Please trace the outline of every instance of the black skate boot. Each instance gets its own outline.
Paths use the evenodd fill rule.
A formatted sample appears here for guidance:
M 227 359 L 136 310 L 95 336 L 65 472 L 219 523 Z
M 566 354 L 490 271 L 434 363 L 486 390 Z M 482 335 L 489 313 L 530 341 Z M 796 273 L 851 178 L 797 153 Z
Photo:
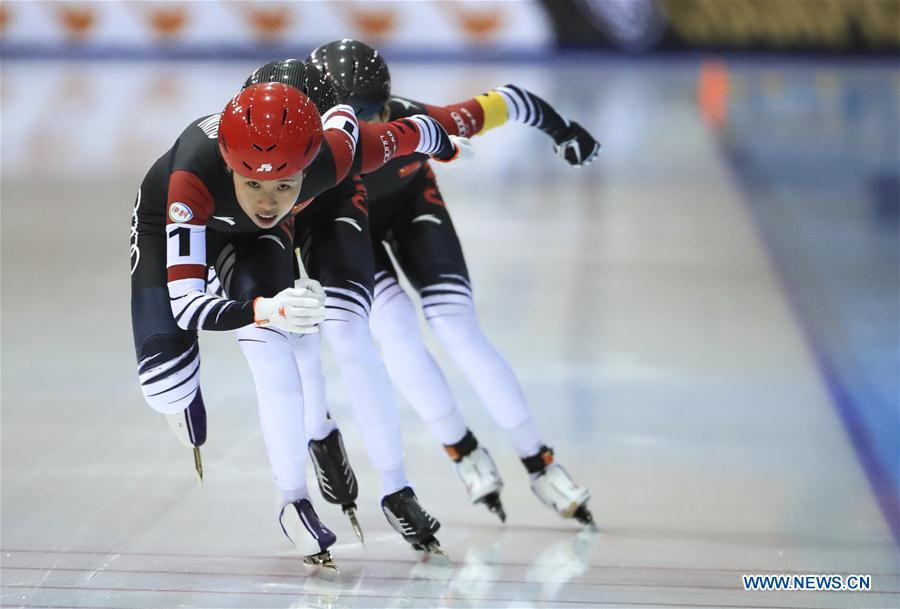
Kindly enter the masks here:
M 382 509 L 389 523 L 415 550 L 429 554 L 442 556 L 446 558 L 446 554 L 440 550 L 440 545 L 434 534 L 440 529 L 440 523 L 423 509 L 419 503 L 415 494 L 409 486 L 386 496 L 382 499 Z
M 457 472 L 466 487 L 470 501 L 474 504 L 483 504 L 503 522 L 507 519 L 500 498 L 500 492 L 503 486 L 503 482 L 497 470 L 496 465 L 487 450 L 479 445 L 473 433 L 467 430 L 466 435 L 456 444 L 443 446 L 453 461 Z
M 327 568 L 337 571 L 337 567 L 328 549 L 336 542 L 336 535 L 322 523 L 308 499 L 301 499 L 284 505 L 279 515 L 279 522 L 286 537 L 301 549 L 308 544 L 303 542 L 298 531 L 302 531 L 297 524 L 298 520 L 312 537 L 319 551 L 304 555 L 304 563 L 308 565 Z M 288 528 L 294 531 L 294 537 L 288 532 Z
M 308 447 L 310 456 L 315 469 L 319 487 L 324 499 L 330 503 L 340 505 L 350 521 L 353 529 L 360 542 L 364 544 L 364 536 L 356 515 L 356 501 L 358 494 L 358 484 L 354 473 L 351 467 L 342 440 L 339 429 L 335 429 L 322 440 L 310 440 Z
M 531 477 L 531 487 L 536 496 L 546 505 L 555 511 L 563 518 L 573 518 L 584 525 L 595 528 L 593 517 L 586 505 L 591 495 L 586 488 L 574 482 L 565 470 L 561 466 L 554 462 L 554 454 L 552 449 L 543 445 L 538 453 L 522 460 Z

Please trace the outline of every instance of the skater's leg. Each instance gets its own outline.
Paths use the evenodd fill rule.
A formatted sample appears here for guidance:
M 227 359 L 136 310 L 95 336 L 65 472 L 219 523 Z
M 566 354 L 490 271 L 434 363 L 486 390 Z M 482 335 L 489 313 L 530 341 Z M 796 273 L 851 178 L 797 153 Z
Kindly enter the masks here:
M 294 356 L 302 381 L 306 433 L 309 440 L 322 440 L 335 430 L 336 426 L 331 418 L 328 410 L 327 399 L 321 356 L 321 333 L 314 333 L 296 337 L 292 342 Z
M 239 343 L 250 367 L 256 387 L 261 426 L 275 482 L 285 503 L 309 497 L 306 482 L 306 443 L 304 429 L 303 397 L 300 378 L 294 361 L 289 337 L 279 330 L 253 326 L 248 326 L 237 331 Z
M 281 493 L 285 503 L 308 498 L 306 483 L 306 440 L 301 379 L 293 356 L 292 335 L 274 328 L 251 325 L 237 330 L 238 341 L 253 374 L 257 394 L 261 425 L 276 485 Z M 249 235 L 232 238 L 222 251 L 216 263 L 225 293 L 232 298 L 249 301 L 258 296 L 271 297 L 293 284 L 292 239 L 283 230 L 277 229 L 262 235 Z
M 131 304 L 134 344 L 142 393 L 146 401 L 155 411 L 165 414 L 169 424 L 179 441 L 194 450 L 194 464 L 201 481 L 203 473 L 199 449 L 206 441 L 206 412 L 200 387 L 200 355 L 196 332 L 181 329 L 174 320 L 169 299 L 165 261 L 167 245 L 163 220 L 152 214 L 145 214 L 144 210 L 165 199 L 165 193 L 159 189 L 160 177 L 154 174 L 161 169 L 155 166 L 148 174 L 136 195 L 131 230 Z
M 423 290 L 423 301 L 429 325 L 444 348 L 472 385 L 481 400 L 498 425 L 508 433 L 520 457 L 535 454 L 543 443 L 532 419 L 519 383 L 509 365 L 488 340 L 479 325 L 469 291 L 461 288 L 452 296 L 440 293 L 433 285 Z
M 443 445 L 455 445 L 466 435 L 466 426 L 444 376 L 424 344 L 413 304 L 392 273 L 387 270 L 381 270 L 376 274 L 375 297 L 372 313 L 371 327 L 381 346 L 386 366 L 392 381 L 428 426 L 432 433 Z
M 476 317 L 467 267 L 459 239 L 432 173 L 428 170 L 418 191 L 407 206 L 392 219 L 391 225 L 394 239 L 389 243 L 403 270 L 420 294 L 426 319 L 439 341 L 476 391 L 481 401 L 498 425 L 508 433 L 520 457 L 535 454 L 542 444 L 518 381 L 509 366 L 483 333 Z
M 344 193 L 339 187 L 325 200 L 315 202 L 321 209 L 308 219 L 300 215 L 302 229 L 299 238 L 306 268 L 310 276 L 321 283 L 326 293 L 326 320 L 321 325 L 322 334 L 334 354 L 371 462 L 381 475 L 384 495 L 399 490 L 408 484 L 404 468 L 398 409 L 386 370 L 373 342 L 368 322 L 374 271 L 365 200 L 359 200 L 352 192 Z
M 305 421 L 309 455 L 313 463 L 322 496 L 329 503 L 340 505 L 350 520 L 355 533 L 360 541 L 364 541 L 363 533 L 356 516 L 358 485 L 355 474 L 350 465 L 341 434 L 328 412 L 324 378 L 321 363 L 321 333 L 315 333 L 296 337 L 292 342 L 295 358 L 302 380 Z

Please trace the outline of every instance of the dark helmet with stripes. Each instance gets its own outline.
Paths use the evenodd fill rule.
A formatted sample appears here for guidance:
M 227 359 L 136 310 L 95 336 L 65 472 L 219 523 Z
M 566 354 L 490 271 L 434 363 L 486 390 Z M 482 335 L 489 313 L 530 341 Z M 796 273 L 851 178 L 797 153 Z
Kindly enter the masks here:
M 360 119 L 370 119 L 379 114 L 387 102 L 391 90 L 390 74 L 386 63 L 377 50 L 360 41 L 351 39 L 343 39 L 320 46 L 311 53 L 309 61 L 334 79 L 340 101 L 352 106 Z
M 276 82 L 286 84 L 298 89 L 303 93 L 314 103 L 321 115 L 339 103 L 334 81 L 321 70 L 309 62 L 298 59 L 286 59 L 278 61 L 272 61 L 256 69 L 245 81 L 243 89 L 255 84 L 270 82 Z

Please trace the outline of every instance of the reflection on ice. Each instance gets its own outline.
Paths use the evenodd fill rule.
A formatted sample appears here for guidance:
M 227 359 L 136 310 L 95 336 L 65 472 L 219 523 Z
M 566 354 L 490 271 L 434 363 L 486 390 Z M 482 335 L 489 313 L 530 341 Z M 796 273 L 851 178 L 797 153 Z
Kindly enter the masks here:
M 584 574 L 588 569 L 589 564 L 588 560 L 590 546 L 600 537 L 596 529 L 588 527 L 569 539 L 551 545 L 538 556 L 527 573 L 527 580 L 540 585 L 539 599 L 544 600 L 551 600 L 555 598 L 562 587 L 573 578 Z

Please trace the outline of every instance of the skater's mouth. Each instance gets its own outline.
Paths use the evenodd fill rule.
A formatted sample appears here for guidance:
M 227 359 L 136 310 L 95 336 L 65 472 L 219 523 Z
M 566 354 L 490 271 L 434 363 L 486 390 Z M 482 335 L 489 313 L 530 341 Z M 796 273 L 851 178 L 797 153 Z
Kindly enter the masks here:
M 265 226 L 270 226 L 274 224 L 278 217 L 277 213 L 268 214 L 256 213 L 255 216 L 258 223 Z

